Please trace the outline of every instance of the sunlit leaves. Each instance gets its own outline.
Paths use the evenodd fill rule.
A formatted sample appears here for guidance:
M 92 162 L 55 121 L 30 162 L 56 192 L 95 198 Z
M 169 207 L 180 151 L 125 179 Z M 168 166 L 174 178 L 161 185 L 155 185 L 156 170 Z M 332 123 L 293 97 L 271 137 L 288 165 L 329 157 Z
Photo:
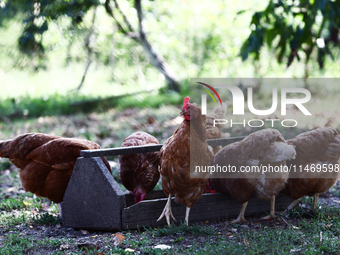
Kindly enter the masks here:
M 266 8 L 261 12 L 254 12 L 250 25 L 253 28 L 251 33 L 244 43 L 241 49 L 240 54 L 244 61 L 251 55 L 257 61 L 259 58 L 262 47 L 266 45 L 275 52 L 279 63 L 286 62 L 288 67 L 296 58 L 299 62 L 302 54 L 306 63 L 310 60 L 313 52 L 316 52 L 316 60 L 322 69 L 327 56 L 333 57 L 329 44 L 337 45 L 340 22 L 340 1 L 324 0 L 303 0 L 299 1 L 277 0 L 275 1 L 271 0 Z M 316 42 L 320 38 L 324 39 L 325 43 L 325 47 L 319 47 Z

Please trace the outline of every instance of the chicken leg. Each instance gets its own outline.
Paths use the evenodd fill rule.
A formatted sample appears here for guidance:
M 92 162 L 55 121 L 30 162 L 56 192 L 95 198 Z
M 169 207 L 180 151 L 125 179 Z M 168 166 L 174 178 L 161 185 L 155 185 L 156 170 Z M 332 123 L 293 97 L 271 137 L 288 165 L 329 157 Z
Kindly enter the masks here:
M 298 205 L 298 203 L 300 199 L 301 198 L 294 200 L 287 208 L 286 210 L 289 211 L 293 209 L 296 205 L 297 203 Z
M 186 207 L 186 211 L 185 220 L 186 225 L 188 226 L 189 218 L 190 209 L 192 209 L 190 207 Z
M 61 220 L 62 218 L 62 210 L 61 203 L 57 203 L 57 206 L 60 214 L 59 218 L 60 217 Z
M 313 204 L 313 210 L 314 212 L 317 208 L 318 201 L 319 195 L 319 193 L 315 193 L 314 195 Z
M 263 217 L 259 220 L 274 220 L 275 218 L 275 197 L 274 194 L 270 200 L 271 204 L 271 206 L 270 215 L 265 217 Z
M 232 225 L 233 224 L 244 222 L 248 222 L 249 221 L 245 220 L 244 216 L 245 210 L 247 206 L 248 202 L 246 202 L 242 204 L 242 207 L 240 212 L 236 220 L 232 221 Z
M 167 203 L 166 204 L 162 213 L 158 219 L 157 221 L 160 221 L 165 215 L 168 226 L 170 226 L 170 216 L 172 217 L 175 222 L 176 220 L 173 215 L 172 213 L 171 206 L 171 194 L 169 194 Z

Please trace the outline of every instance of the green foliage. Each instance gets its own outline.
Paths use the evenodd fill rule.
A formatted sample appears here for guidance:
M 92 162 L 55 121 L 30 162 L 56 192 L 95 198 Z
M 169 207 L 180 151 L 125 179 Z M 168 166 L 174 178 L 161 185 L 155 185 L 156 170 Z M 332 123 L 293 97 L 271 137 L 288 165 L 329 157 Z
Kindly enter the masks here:
M 324 0 L 302 0 L 298 1 L 278 0 L 270 0 L 268 5 L 263 11 L 255 12 L 250 23 L 251 33 L 242 45 L 240 53 L 243 60 L 247 59 L 249 55 L 253 55 L 255 60 L 259 60 L 261 51 L 264 45 L 274 49 L 277 56 L 277 61 L 281 64 L 284 60 L 289 67 L 295 58 L 300 61 L 300 59 L 304 59 L 307 64 L 310 59 L 313 52 L 316 52 L 316 59 L 321 70 L 324 66 L 326 56 L 330 56 L 334 61 L 331 45 L 337 46 L 340 20 L 340 1 Z
M 26 238 L 21 236 L 17 233 L 13 234 L 6 234 L 4 237 L 4 243 L 3 247 L 0 247 L 0 254 L 9 255 L 23 254 L 27 254 L 28 252 L 32 252 L 32 255 L 36 249 L 37 250 L 39 249 L 37 248 L 48 247 L 55 247 L 59 246 L 62 242 L 61 240 L 55 239 L 46 238 L 40 241 L 36 241 L 32 236 Z
M 0 172 L 4 170 L 6 170 L 13 164 L 7 159 L 0 159 Z
M 32 209 L 36 208 L 39 209 L 41 208 L 41 203 L 42 199 L 41 198 L 33 199 L 29 199 L 31 200 L 26 199 L 22 196 L 17 197 L 19 198 L 13 198 L 5 199 L 0 202 L 0 210 L 9 211 L 16 210 L 20 210 L 25 208 Z
M 96 111 L 106 111 L 111 108 L 124 109 L 130 107 L 146 108 L 145 107 L 157 108 L 162 105 L 171 104 L 182 104 L 183 98 L 189 94 L 189 88 L 186 84 L 185 86 L 180 94 L 169 91 L 165 91 L 161 94 L 153 94 L 143 93 L 136 95 L 121 97 L 111 97 L 106 99 L 101 97 L 92 97 L 83 95 L 76 93 L 69 93 L 65 95 L 55 94 L 48 97 L 37 98 L 28 96 L 15 98 L 10 98 L 0 101 L 0 119 L 6 119 L 35 117 L 57 115 L 67 115 L 79 112 L 88 113 Z M 108 130 L 100 130 L 103 136 L 107 135 Z
M 19 236 L 19 234 L 7 234 L 9 235 L 5 235 L 5 242 L 4 247 L 0 248 L 0 253 L 3 254 L 24 254 L 29 249 L 33 248 L 34 246 L 33 238 L 32 237 L 28 238 L 24 238 Z
M 18 40 L 21 52 L 31 55 L 44 53 L 44 47 L 42 43 L 42 36 L 48 29 L 48 22 L 51 20 L 55 20 L 62 16 L 66 15 L 69 16 L 74 24 L 78 24 L 82 21 L 83 17 L 90 8 L 99 4 L 99 1 L 95 0 L 71 0 L 73 1 L 65 0 L 60 0 L 48 1 L 44 0 L 38 1 L 20 1 L 13 0 L 9 1 L 6 1 L 3 8 L 2 7 L 0 16 L 7 19 L 20 14 L 25 17 L 24 22 L 24 28 L 22 34 Z M 43 58 L 43 54 L 37 57 Z
M 17 199 L 7 199 L 3 200 L 0 204 L 0 209 L 3 210 L 10 211 L 15 210 L 19 210 L 25 208 L 26 206 L 23 202 L 23 198 L 21 197 Z
M 31 218 L 30 216 L 27 212 L 23 211 L 19 211 L 21 212 L 17 213 L 14 215 L 10 213 L 4 212 L 0 212 L 0 227 L 4 228 L 6 227 L 10 227 L 22 224 L 26 224 L 28 220 L 32 219 Z
M 49 213 L 45 212 L 46 213 L 34 215 L 33 218 L 33 222 L 37 224 L 54 225 L 60 224 L 61 222 L 60 217 L 58 216 L 53 215 Z
M 74 112 L 70 104 L 81 100 L 85 98 L 84 96 L 80 96 L 76 94 L 70 93 L 68 95 L 62 96 L 58 94 L 51 95 L 50 97 L 38 98 L 32 98 L 29 96 L 12 99 L 9 98 L 2 101 L 0 111 L 0 117 L 15 118 L 44 116 L 49 115 L 69 114 Z
M 188 235 L 195 236 L 209 236 L 213 235 L 217 233 L 212 227 L 204 226 L 203 226 L 196 224 L 192 226 L 188 226 L 185 224 L 179 224 L 181 225 L 176 225 L 166 226 L 163 228 L 159 228 L 155 230 L 149 229 L 148 230 L 150 234 L 151 232 L 155 236 L 159 237 L 172 235 L 179 236 L 179 237 Z M 175 240 L 180 241 L 180 238 Z

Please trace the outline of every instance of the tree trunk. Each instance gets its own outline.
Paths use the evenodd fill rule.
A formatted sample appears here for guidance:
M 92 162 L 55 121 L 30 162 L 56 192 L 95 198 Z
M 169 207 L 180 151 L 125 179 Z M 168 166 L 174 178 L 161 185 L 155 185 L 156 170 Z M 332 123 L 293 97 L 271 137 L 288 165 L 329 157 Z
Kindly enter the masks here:
M 141 0 L 135 0 L 135 7 L 137 11 L 138 16 L 139 28 L 139 32 L 137 33 L 134 31 L 131 25 L 126 16 L 120 8 L 116 0 L 114 0 L 115 7 L 119 12 L 122 16 L 125 23 L 127 27 L 126 31 L 115 16 L 110 6 L 110 0 L 106 0 L 105 4 L 105 8 L 108 13 L 115 21 L 119 30 L 120 31 L 141 45 L 148 56 L 151 64 L 159 70 L 164 76 L 167 81 L 168 87 L 170 90 L 174 90 L 178 92 L 180 91 L 180 87 L 176 77 L 173 71 L 164 58 L 160 53 L 157 53 L 148 40 L 144 31 L 142 23 L 143 23 L 143 17 L 141 4 Z
M 180 88 L 174 73 L 161 54 L 157 53 L 147 39 L 146 35 L 144 31 L 142 21 L 143 23 L 143 17 L 141 4 L 141 0 L 135 0 L 135 7 L 137 11 L 139 24 L 139 40 L 145 51 L 148 55 L 150 59 L 152 65 L 154 65 L 165 77 L 168 83 L 168 88 L 171 90 L 180 91 Z

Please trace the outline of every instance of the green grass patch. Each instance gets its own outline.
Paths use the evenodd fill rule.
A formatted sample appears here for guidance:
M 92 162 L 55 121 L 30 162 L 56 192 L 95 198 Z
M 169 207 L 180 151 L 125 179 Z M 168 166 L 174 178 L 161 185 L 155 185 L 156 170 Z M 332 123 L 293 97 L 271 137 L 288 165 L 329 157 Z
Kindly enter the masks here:
M 102 97 L 86 96 L 73 92 L 63 95 L 55 93 L 48 96 L 38 98 L 29 96 L 29 95 L 16 98 L 9 98 L 1 100 L 0 105 L 0 120 L 7 120 L 15 118 L 28 118 L 44 116 L 63 115 L 68 115 L 81 112 L 85 113 L 96 112 L 104 112 L 112 108 L 116 108 L 120 110 L 131 107 L 146 108 L 146 107 L 157 108 L 163 105 L 174 104 L 182 104 L 184 96 L 189 95 L 189 89 L 188 85 L 185 85 L 181 93 L 166 91 L 162 93 L 143 93 L 134 95 L 111 97 Z M 105 136 L 106 130 L 102 130 Z
M 213 235 L 217 233 L 215 229 L 211 227 L 207 226 L 203 226 L 196 224 L 192 226 L 186 226 L 188 225 L 181 223 L 183 224 L 176 225 L 166 226 L 163 228 L 159 228 L 155 230 L 151 229 L 150 227 L 147 231 L 153 235 L 159 237 L 167 236 L 172 235 L 181 237 L 186 235 L 197 236 L 209 236 Z
M 40 214 L 34 215 L 32 219 L 33 223 L 39 224 L 50 225 L 56 225 L 61 223 L 60 217 L 46 212 L 42 214 Z
M 2 158 L 4 159 L 0 159 L 0 172 L 6 170 L 10 168 L 12 164 L 8 159 Z
M 31 236 L 27 237 L 23 237 L 19 235 L 21 234 L 16 233 L 14 234 L 8 234 L 4 235 L 4 238 L 3 247 L 0 247 L 0 254 L 8 255 L 21 254 L 38 254 L 36 253 L 34 252 L 37 251 L 46 247 L 48 249 L 57 247 L 58 246 L 63 242 L 61 241 L 63 240 L 46 238 L 41 240 L 36 240 Z M 43 254 L 44 253 L 39 253 L 39 254 Z
M 41 203 L 43 199 L 39 198 L 33 199 L 21 196 L 17 197 L 19 198 L 6 199 L 2 200 L 0 204 L 0 210 L 9 211 L 16 210 L 20 210 L 25 208 L 30 209 L 40 209 L 42 208 L 42 204 Z

